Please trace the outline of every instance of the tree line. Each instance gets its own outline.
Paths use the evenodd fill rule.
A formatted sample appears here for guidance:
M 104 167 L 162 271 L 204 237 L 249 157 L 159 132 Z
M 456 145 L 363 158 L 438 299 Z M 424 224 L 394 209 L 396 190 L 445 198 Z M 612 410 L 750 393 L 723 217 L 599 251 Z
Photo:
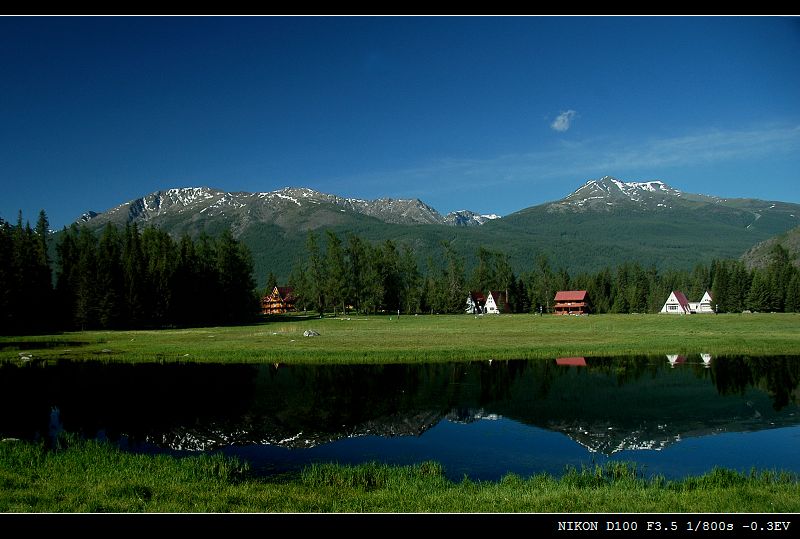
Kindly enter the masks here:
M 671 290 L 682 290 L 690 300 L 698 301 L 706 289 L 712 292 L 718 312 L 764 311 L 800 312 L 800 272 L 781 245 L 773 246 L 768 263 L 763 269 L 748 269 L 738 260 L 715 260 L 708 265 L 698 264 L 692 271 L 671 269 L 662 271 L 632 262 L 594 272 L 572 275 L 564 268 L 555 269 L 545 255 L 534 256 L 527 271 L 516 274 L 506 253 L 480 247 L 469 262 L 448 242 L 441 242 L 439 254 L 419 265 L 412 246 L 390 240 L 374 244 L 350 232 L 344 240 L 328 230 L 322 239 L 313 231 L 307 237 L 305 259 L 295 264 L 289 279 L 301 310 L 344 312 L 463 313 L 469 290 L 506 292 L 511 312 L 550 312 L 557 290 L 587 289 L 595 313 L 659 312 Z M 252 319 L 259 309 L 250 251 L 226 229 L 216 239 L 204 234 L 194 239 L 185 234 L 177 243 L 165 232 L 149 225 L 140 231 L 135 223 L 121 228 L 109 223 L 100 233 L 75 224 L 63 230 L 51 251 L 47 217 L 42 210 L 34 228 L 19 215 L 16 225 L 0 219 L 0 333 L 12 334 L 71 329 L 163 327 L 238 323 Z
M 709 265 L 697 264 L 693 270 L 671 269 L 662 271 L 633 262 L 626 262 L 613 269 L 607 267 L 597 272 L 572 275 L 564 268 L 554 269 L 547 257 L 541 254 L 534 257 L 528 270 L 516 275 L 506 253 L 480 247 L 469 262 L 457 254 L 451 243 L 442 242 L 439 257 L 429 258 L 421 268 L 410 245 L 389 240 L 375 245 L 350 232 L 344 241 L 331 231 L 325 231 L 323 247 L 319 234 L 311 231 L 306 240 L 306 258 L 294 266 L 289 279 L 300 310 L 335 313 L 350 310 L 365 313 L 387 312 L 418 313 L 462 313 L 465 309 L 469 291 L 500 291 L 507 295 L 510 312 L 551 312 L 555 293 L 560 290 L 587 290 L 595 313 L 652 313 L 660 311 L 671 291 L 680 289 L 692 301 L 699 301 L 706 290 L 711 291 L 718 312 L 741 312 L 745 310 L 764 312 L 800 312 L 800 270 L 792 264 L 787 250 L 779 245 L 773 247 L 767 267 L 749 270 L 739 260 L 714 260 Z
M 110 223 L 98 234 L 83 226 L 72 225 L 61 232 L 55 246 L 55 260 L 50 260 L 48 245 L 48 225 L 45 213 L 41 212 L 35 229 L 23 224 L 21 214 L 16 225 L 0 220 L 0 309 L 3 334 L 17 334 L 53 330 L 106 328 L 110 329 L 221 324 L 238 323 L 252 319 L 259 310 L 250 251 L 226 229 L 216 239 L 204 234 L 194 239 L 185 234 L 177 243 L 163 230 L 149 226 L 140 231 L 136 224 L 128 224 L 122 229 Z

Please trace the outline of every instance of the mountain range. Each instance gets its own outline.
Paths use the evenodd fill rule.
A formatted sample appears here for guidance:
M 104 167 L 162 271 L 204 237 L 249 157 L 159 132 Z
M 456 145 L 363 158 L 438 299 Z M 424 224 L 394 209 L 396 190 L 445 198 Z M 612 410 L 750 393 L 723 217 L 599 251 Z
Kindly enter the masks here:
M 309 189 L 289 187 L 268 193 L 226 192 L 207 187 L 179 188 L 155 192 L 100 213 L 88 212 L 76 221 L 97 229 L 110 222 L 119 225 L 133 222 L 158 226 L 177 237 L 183 234 L 216 233 L 226 226 L 252 250 L 258 282 L 262 285 L 270 271 L 285 280 L 295 262 L 303 259 L 307 231 L 333 230 L 343 238 L 349 231 L 374 242 L 389 240 L 410 243 L 422 264 L 430 257 L 437 259 L 441 241 L 449 241 L 469 264 L 479 246 L 508 253 L 517 272 L 527 270 L 539 252 L 547 255 L 552 265 L 574 272 L 593 271 L 629 260 L 664 268 L 687 268 L 719 258 L 738 258 L 753 246 L 800 225 L 800 204 L 752 199 L 732 199 L 682 192 L 661 181 L 627 182 L 609 176 L 588 181 L 562 199 L 523 209 L 503 217 L 463 210 L 443 215 L 421 200 L 381 198 L 374 200 L 346 198 Z

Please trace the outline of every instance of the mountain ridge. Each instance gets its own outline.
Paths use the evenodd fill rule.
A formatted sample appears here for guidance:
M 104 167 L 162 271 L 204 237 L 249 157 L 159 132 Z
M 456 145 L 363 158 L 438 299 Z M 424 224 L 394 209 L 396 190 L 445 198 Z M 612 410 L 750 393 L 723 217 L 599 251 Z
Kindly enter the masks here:
M 301 187 L 290 187 L 263 193 L 231 192 L 205 187 L 165 189 L 127 202 L 105 212 L 87 214 L 77 221 L 97 230 L 109 222 L 123 226 L 131 221 L 161 227 L 177 239 L 181 234 L 217 233 L 227 227 L 252 250 L 259 285 L 270 271 L 285 280 L 293 265 L 304 258 L 307 232 L 331 230 L 343 239 L 351 232 L 371 242 L 393 241 L 411 245 L 423 269 L 427 260 L 439 260 L 442 241 L 449 242 L 466 261 L 466 270 L 470 272 L 479 246 L 507 253 L 515 271 L 527 270 L 538 255 L 546 255 L 554 267 L 562 267 L 573 273 L 595 271 L 629 261 L 663 268 L 689 268 L 715 259 L 738 258 L 754 245 L 800 225 L 800 204 L 749 198 L 731 199 L 683 192 L 659 180 L 627 182 L 608 176 L 586 182 L 562 199 L 525 208 L 499 218 L 464 210 L 450 213 L 445 216 L 421 200 L 383 198 L 372 200 L 342 197 Z
M 467 210 L 459 210 L 443 215 L 420 199 L 399 199 L 384 197 L 371 200 L 338 196 L 303 187 L 289 187 L 267 192 L 229 192 L 205 186 L 197 187 L 172 188 L 153 192 L 100 213 L 92 211 L 85 212 L 76 222 L 85 223 L 98 218 L 118 222 L 122 214 L 126 222 L 147 222 L 169 211 L 181 213 L 194 208 L 201 214 L 217 215 L 224 214 L 225 210 L 234 211 L 247 207 L 263 212 L 264 208 L 250 207 L 260 205 L 275 211 L 285 210 L 285 205 L 292 204 L 301 207 L 305 204 L 328 204 L 339 207 L 342 211 L 349 211 L 375 218 L 387 223 L 400 224 L 438 224 L 454 226 L 478 226 L 490 220 L 501 218 L 495 214 L 483 215 Z

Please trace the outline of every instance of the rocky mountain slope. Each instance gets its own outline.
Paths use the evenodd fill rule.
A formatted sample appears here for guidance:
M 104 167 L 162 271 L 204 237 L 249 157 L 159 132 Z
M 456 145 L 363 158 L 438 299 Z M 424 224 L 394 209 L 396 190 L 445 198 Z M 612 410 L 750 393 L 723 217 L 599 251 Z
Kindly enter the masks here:
M 311 189 L 289 187 L 270 192 L 251 193 L 243 192 L 225 192 L 207 187 L 177 188 L 159 191 L 120 205 L 101 214 L 91 211 L 80 217 L 79 221 L 114 222 L 120 224 L 127 222 L 154 222 L 176 218 L 183 215 L 194 219 L 202 216 L 207 219 L 223 217 L 235 217 L 242 221 L 255 220 L 262 222 L 284 223 L 293 215 L 315 207 L 321 210 L 332 210 L 372 217 L 386 223 L 410 225 L 415 224 L 432 224 L 462 226 L 478 225 L 499 217 L 495 215 L 485 216 L 466 210 L 451 213 L 445 216 L 418 199 L 401 199 L 383 198 L 372 200 L 340 197 L 336 195 L 323 193 Z
M 156 225 L 178 237 L 183 234 L 216 233 L 227 226 L 250 247 L 254 257 L 257 279 L 260 285 L 270 271 L 285 280 L 294 264 L 305 257 L 304 245 L 308 231 L 333 231 L 343 238 L 350 232 L 374 242 L 390 240 L 411 244 L 423 268 L 428 258 L 439 259 L 441 241 L 449 241 L 466 260 L 468 272 L 479 246 L 508 253 L 517 272 L 527 271 L 538 253 L 546 254 L 554 268 L 563 267 L 572 273 L 592 271 L 630 261 L 665 268 L 691 268 L 698 263 L 708 263 L 715 258 L 737 258 L 758 243 L 800 225 L 800 204 L 752 199 L 731 199 L 682 192 L 659 180 L 626 182 L 610 177 L 589 180 L 562 199 L 530 207 L 500 218 L 464 210 L 444 216 L 419 199 L 388 199 L 365 200 L 322 193 L 306 188 L 288 188 L 262 193 L 226 192 L 205 187 L 163 190 L 120 205 L 103 213 L 87 213 L 78 221 L 98 229 L 110 222 L 120 225 L 131 222 Z
M 742 257 L 742 259 L 748 269 L 756 268 L 764 268 L 770 263 L 771 253 L 775 245 L 779 245 L 787 250 L 790 258 L 796 267 L 800 267 L 800 225 L 786 232 L 759 243 L 745 253 Z

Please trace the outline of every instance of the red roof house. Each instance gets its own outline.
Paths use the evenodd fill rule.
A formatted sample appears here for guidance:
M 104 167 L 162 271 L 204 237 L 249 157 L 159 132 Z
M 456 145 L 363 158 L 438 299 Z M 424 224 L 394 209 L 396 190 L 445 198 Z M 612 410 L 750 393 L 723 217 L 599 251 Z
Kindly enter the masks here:
M 560 366 L 575 366 L 584 367 L 587 365 L 584 357 L 569 357 L 565 358 L 556 358 L 556 364 Z
M 262 297 L 262 314 L 282 314 L 294 310 L 295 299 L 292 287 L 281 287 L 275 286 L 271 294 Z
M 554 314 L 563 315 L 567 315 L 571 314 L 578 315 L 589 314 L 589 302 L 586 290 L 580 290 L 576 291 L 572 291 L 560 291 L 556 293 L 555 299 Z

